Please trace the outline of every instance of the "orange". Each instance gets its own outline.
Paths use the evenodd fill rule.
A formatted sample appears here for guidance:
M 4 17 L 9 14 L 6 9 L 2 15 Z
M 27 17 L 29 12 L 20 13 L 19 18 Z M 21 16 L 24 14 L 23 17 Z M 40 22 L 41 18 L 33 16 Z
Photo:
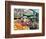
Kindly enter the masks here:
M 15 25 L 17 28 L 18 29 L 22 29 L 23 26 L 19 23 L 15 23 Z

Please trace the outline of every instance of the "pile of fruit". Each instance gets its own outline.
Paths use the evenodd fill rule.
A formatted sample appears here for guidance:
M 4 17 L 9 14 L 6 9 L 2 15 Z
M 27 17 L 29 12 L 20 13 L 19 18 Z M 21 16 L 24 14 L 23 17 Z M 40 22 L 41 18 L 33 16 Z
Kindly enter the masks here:
M 30 28 L 27 26 L 25 26 L 20 23 L 17 23 L 17 21 L 14 25 L 14 30 L 28 30 Z
M 14 20 L 14 30 L 29 30 L 29 26 L 27 26 L 31 24 L 31 22 L 28 22 L 28 19 L 24 19 L 22 22 L 21 19 L 19 21 L 18 19 L 16 23 Z

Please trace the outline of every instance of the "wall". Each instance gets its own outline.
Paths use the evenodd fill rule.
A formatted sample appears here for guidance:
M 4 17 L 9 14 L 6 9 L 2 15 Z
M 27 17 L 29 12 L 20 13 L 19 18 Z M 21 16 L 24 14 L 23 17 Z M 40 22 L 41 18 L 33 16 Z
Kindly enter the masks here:
M 0 0 L 0 39 L 5 39 L 5 0 Z M 40 37 L 24 37 L 24 38 L 12 38 L 12 39 L 46 39 L 46 32 L 45 32 L 45 36 L 40 36 Z M 28 2 L 44 2 L 45 3 L 46 0 L 16 0 L 16 1 L 28 1 Z M 46 25 L 46 22 L 45 25 Z M 46 27 L 45 28 L 46 29 Z M 12 1 L 13 1 L 13 0 Z M 14 0 L 15 1 L 15 0 Z M 45 14 L 46 15 L 46 14 Z M 46 16 L 45 17 L 46 17 Z M 46 19 L 46 18 L 45 18 Z M 46 31 L 46 30 L 45 31 Z

